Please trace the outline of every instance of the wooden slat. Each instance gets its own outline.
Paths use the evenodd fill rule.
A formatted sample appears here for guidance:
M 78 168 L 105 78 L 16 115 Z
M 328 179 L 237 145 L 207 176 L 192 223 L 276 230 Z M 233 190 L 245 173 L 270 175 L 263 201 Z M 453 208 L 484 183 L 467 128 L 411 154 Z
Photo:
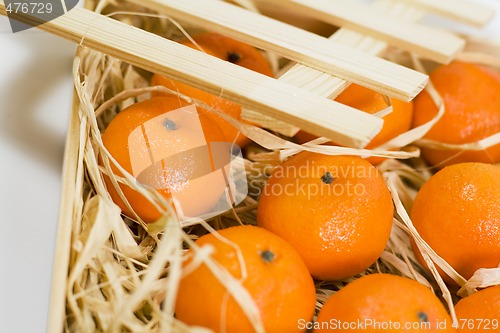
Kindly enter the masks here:
M 407 101 L 413 99 L 424 86 L 427 81 L 427 76 L 404 67 L 363 53 L 333 42 L 323 37 L 256 13 L 248 11 L 240 7 L 218 0 L 129 0 L 129 2 L 152 9 L 175 18 L 234 38 L 263 49 L 272 51 L 280 55 L 308 66 L 359 84 L 393 97 Z
M 386 42 L 391 45 L 440 63 L 449 63 L 454 57 L 459 52 L 464 48 L 465 43 L 464 39 L 445 31 L 421 25 L 401 19 L 401 18 L 387 15 L 384 11 L 379 11 L 374 8 L 348 0 L 271 0 L 276 1 L 287 2 L 290 7 L 296 6 L 301 13 L 334 25 L 350 29 Z
M 435 3 L 441 10 L 427 6 L 418 5 L 419 0 L 406 1 L 396 0 L 378 0 L 371 5 L 376 9 L 385 11 L 390 15 L 411 22 L 419 21 L 425 14 L 425 10 L 429 10 L 447 17 L 467 23 L 469 18 L 477 17 L 476 25 L 485 24 L 494 12 L 489 8 L 479 6 L 468 12 L 470 2 L 466 0 L 452 0 L 455 6 L 450 5 L 440 7 L 441 2 Z M 297 64 L 281 76 L 280 80 L 325 96 L 332 98 L 336 97 L 349 83 L 341 79 L 304 66 Z M 387 43 L 383 42 L 348 29 L 342 28 L 329 38 L 338 42 L 355 48 L 368 54 L 377 55 L 388 47 Z M 257 123 L 264 127 L 287 136 L 293 136 L 298 132 L 299 128 L 248 109 L 244 109 L 241 116 L 245 119 Z M 271 0 L 253 0 L 258 3 L 262 1 L 267 2 Z M 279 2 L 279 6 L 283 6 L 283 2 Z M 466 47 L 470 47 L 471 41 Z M 477 12 L 482 13 L 478 16 Z
M 289 70 L 282 75 L 278 80 L 292 84 L 298 87 L 304 88 L 323 96 L 331 98 L 335 98 L 347 85 L 347 81 L 341 79 L 316 70 L 312 70 L 300 64 L 296 64 Z M 387 49 L 388 43 L 357 32 L 350 29 L 342 28 L 335 32 L 329 39 L 342 44 L 356 49 L 370 55 L 379 56 Z M 425 12 L 403 2 L 399 0 L 378 0 L 371 5 L 374 9 L 387 11 L 388 15 L 400 17 L 406 21 L 413 22 L 417 21 L 423 17 Z
M 285 72 L 279 79 L 280 80 L 329 98 L 334 98 L 344 90 L 348 86 L 349 82 L 339 78 L 322 72 L 300 64 L 295 64 L 292 68 Z M 357 49 L 365 53 L 377 56 L 381 54 L 387 48 L 388 44 L 384 42 L 348 29 L 342 28 L 333 34 L 329 39 Z M 371 5 L 376 9 L 385 11 L 392 16 L 396 16 L 408 21 L 417 21 L 423 17 L 425 12 L 421 9 L 398 0 L 378 0 Z M 294 136 L 301 128 L 291 125 L 279 120 L 261 114 L 253 110 L 243 109 L 241 114 L 243 118 L 279 133 L 290 137 Z M 261 1 L 269 1 L 267 0 L 258 0 Z
M 376 117 L 321 97 L 304 90 L 222 60 L 134 27 L 81 8 L 75 8 L 68 13 L 38 27 L 89 48 L 102 52 L 151 72 L 158 73 L 214 94 L 218 94 L 243 106 L 303 128 L 315 134 L 332 138 L 348 146 L 362 147 L 381 129 L 382 121 Z M 21 14 L 18 19 L 33 23 L 34 18 Z M 0 14 L 6 15 L 4 1 L 0 0 Z
M 481 27 L 488 23 L 494 16 L 495 12 L 492 8 L 482 5 L 476 1 L 462 0 L 406 0 L 414 5 L 419 5 L 428 10 L 435 13 L 452 19 L 461 22 L 469 24 L 474 26 Z

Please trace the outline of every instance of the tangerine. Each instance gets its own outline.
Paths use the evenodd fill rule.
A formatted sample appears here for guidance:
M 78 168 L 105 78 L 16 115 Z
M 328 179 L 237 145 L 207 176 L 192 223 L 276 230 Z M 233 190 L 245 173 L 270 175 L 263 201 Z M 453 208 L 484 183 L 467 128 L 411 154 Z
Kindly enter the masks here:
M 227 228 L 219 231 L 219 238 L 212 234 L 204 235 L 195 242 L 199 246 L 209 246 L 213 247 L 212 258 L 235 278 L 240 279 L 244 288 L 248 291 L 258 308 L 266 332 L 284 333 L 303 332 L 298 326 L 298 320 L 311 321 L 314 312 L 316 297 L 314 283 L 301 257 L 290 244 L 267 230 L 253 226 L 248 225 Z M 233 297 L 229 293 L 226 287 L 215 277 L 206 264 L 203 263 L 194 270 L 183 276 L 179 286 L 175 312 L 176 317 L 187 324 L 209 328 L 217 332 L 254 332 L 253 326 Z M 243 259 L 245 271 L 250 275 L 243 279 L 239 256 Z M 186 266 L 192 259 L 193 249 L 187 252 Z M 237 245 L 237 249 L 229 244 Z M 226 240 L 221 240 L 221 236 Z
M 430 79 L 444 101 L 445 111 L 443 116 L 423 138 L 451 144 L 464 144 L 478 141 L 494 134 L 500 132 L 500 76 L 478 65 L 455 61 L 448 65 L 441 65 L 430 74 Z M 422 147 L 422 155 L 426 161 L 432 165 L 440 168 L 456 163 L 467 162 L 500 163 L 500 143 L 484 150 L 478 151 L 464 151 L 439 149 Z M 428 93 L 424 89 L 415 99 L 415 108 L 412 126 L 417 127 L 429 121 L 437 114 L 438 110 Z
M 216 33 L 202 33 L 192 36 L 196 43 L 207 53 L 211 55 L 268 76 L 273 76 L 272 70 L 266 58 L 255 48 L 249 45 Z M 241 118 L 241 106 L 228 100 L 174 80 L 155 74 L 151 80 L 151 85 L 160 85 L 201 101 L 223 112 L 244 123 L 251 124 Z M 209 113 L 209 117 L 218 123 L 225 135 L 230 142 L 234 141 L 236 145 L 243 147 L 251 141 L 244 136 L 234 127 L 229 123 L 217 115 Z M 187 39 L 180 42 L 182 44 L 197 50 L 197 46 Z M 164 93 L 159 92 L 151 94 L 155 97 Z
M 360 273 L 376 261 L 384 249 L 390 235 L 393 216 L 393 206 L 390 193 L 378 170 L 366 160 L 353 156 L 331 156 L 305 152 L 300 152 L 275 169 L 265 185 L 258 204 L 257 223 L 287 240 L 299 251 L 312 275 L 317 278 L 327 280 L 340 279 Z
M 496 333 L 500 332 L 500 285 L 496 285 L 479 291 L 469 296 L 462 299 L 456 304 L 455 309 L 458 321 L 458 332 L 489 332 Z
M 416 281 L 404 277 L 388 274 L 369 274 L 353 281 L 331 296 L 325 303 L 319 313 L 315 326 L 314 332 L 438 332 L 455 332 L 451 319 L 441 301 L 430 289 Z
M 469 162 L 456 164 L 443 168 L 431 177 L 419 190 L 414 200 L 410 215 L 415 227 L 423 239 L 464 278 L 469 279 L 477 269 L 497 267 L 500 262 L 500 208 L 498 204 L 500 200 L 500 167 L 491 164 Z M 414 250 L 423 265 L 426 265 L 414 243 Z M 452 279 L 441 271 L 440 272 L 447 283 L 453 283 Z
M 151 186 L 166 198 L 171 198 L 173 193 L 180 202 L 184 216 L 199 216 L 209 211 L 218 201 L 226 186 L 225 181 L 215 174 L 210 174 L 214 169 L 211 163 L 214 158 L 209 145 L 216 142 L 225 142 L 225 137 L 217 124 L 206 115 L 206 111 L 196 108 L 174 95 L 155 98 L 134 104 L 124 109 L 113 118 L 102 135 L 103 144 L 119 165 L 136 178 L 140 184 Z M 162 214 L 139 192 L 120 182 L 119 187 L 135 213 L 147 223 L 155 222 Z M 134 218 L 135 214 L 129 209 L 114 187 L 109 177 L 104 177 L 108 190 L 113 200 L 122 210 L 125 215 Z M 111 169 L 118 177 L 123 175 L 115 165 L 111 162 Z M 229 159 L 229 150 L 225 156 Z
M 380 145 L 409 130 L 411 125 L 413 110 L 413 102 L 405 102 L 392 98 L 390 100 L 393 108 L 392 112 L 383 117 L 384 123 L 381 131 L 367 144 L 366 149 L 370 149 L 375 148 Z M 372 114 L 381 111 L 389 106 L 383 94 L 377 92 L 362 86 L 356 84 L 352 84 L 342 92 L 335 100 L 340 103 L 360 110 Z M 306 132 L 300 131 L 295 137 L 301 145 L 316 138 L 315 136 Z M 385 159 L 378 157 L 371 157 L 367 160 L 373 164 L 379 164 Z

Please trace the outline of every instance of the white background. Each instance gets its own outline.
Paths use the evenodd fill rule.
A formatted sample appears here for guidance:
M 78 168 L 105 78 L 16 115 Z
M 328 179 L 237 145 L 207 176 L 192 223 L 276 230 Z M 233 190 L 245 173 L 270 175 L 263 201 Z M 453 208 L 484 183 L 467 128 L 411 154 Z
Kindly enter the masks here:
M 71 106 L 72 87 L 71 68 L 75 45 L 34 29 L 12 35 L 8 21 L 4 16 L 0 18 L 0 296 L 0 332 L 45 332 L 58 214 L 60 196 L 62 161 L 64 144 Z
M 0 16 L 0 332 L 44 332 L 46 327 L 55 236 L 57 225 L 60 196 L 63 149 L 71 105 L 72 87 L 71 64 L 75 48 L 72 44 L 34 29 L 15 34 L 11 34 L 8 19 Z M 482 32 L 466 29 L 478 34 L 500 37 L 500 16 Z M 494 5 L 500 13 L 500 0 L 476 1 Z

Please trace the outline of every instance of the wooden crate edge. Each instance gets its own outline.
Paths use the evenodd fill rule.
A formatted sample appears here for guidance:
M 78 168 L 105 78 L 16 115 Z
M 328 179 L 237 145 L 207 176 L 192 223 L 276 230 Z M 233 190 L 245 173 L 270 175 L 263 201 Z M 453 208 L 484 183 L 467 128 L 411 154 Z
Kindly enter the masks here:
M 60 196 L 60 202 L 59 215 L 52 272 L 48 319 L 47 322 L 47 332 L 63 332 L 65 314 L 66 292 L 70 254 L 71 238 L 73 223 L 73 214 L 76 191 L 78 173 L 77 169 L 79 154 L 80 124 L 78 113 L 80 102 L 75 90 L 73 93 L 72 110 L 65 146 L 62 177 L 62 188 Z

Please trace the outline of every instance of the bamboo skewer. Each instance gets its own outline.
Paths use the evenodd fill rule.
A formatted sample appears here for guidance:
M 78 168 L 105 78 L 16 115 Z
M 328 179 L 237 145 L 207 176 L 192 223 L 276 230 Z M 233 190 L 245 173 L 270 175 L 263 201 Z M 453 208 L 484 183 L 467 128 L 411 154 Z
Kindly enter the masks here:
M 129 0 L 129 2 L 152 9 L 175 18 L 179 20 L 229 36 L 262 49 L 272 51 L 289 59 L 381 92 L 390 96 L 407 101 L 412 100 L 423 87 L 427 81 L 427 77 L 417 72 L 390 62 L 363 53 L 330 41 L 323 37 L 270 18 L 218 0 Z
M 390 16 L 374 7 L 358 4 L 349 0 L 285 0 L 290 7 L 295 7 L 303 14 L 327 23 L 356 31 L 386 42 L 394 46 L 440 63 L 449 63 L 460 50 L 464 49 L 465 41 L 461 38 L 448 32 L 416 24 L 394 16 Z
M 145 31 L 81 8 L 75 8 L 66 14 L 37 27 L 91 49 L 97 50 L 121 60 L 149 71 L 157 73 L 221 96 L 244 106 L 294 125 L 303 127 L 312 133 L 336 139 L 347 146 L 362 147 L 381 129 L 382 121 L 376 117 L 321 97 L 317 95 L 222 60 Z M 35 19 L 27 14 L 15 17 L 25 23 L 35 23 Z M 6 15 L 4 1 L 0 0 L 0 14 Z

